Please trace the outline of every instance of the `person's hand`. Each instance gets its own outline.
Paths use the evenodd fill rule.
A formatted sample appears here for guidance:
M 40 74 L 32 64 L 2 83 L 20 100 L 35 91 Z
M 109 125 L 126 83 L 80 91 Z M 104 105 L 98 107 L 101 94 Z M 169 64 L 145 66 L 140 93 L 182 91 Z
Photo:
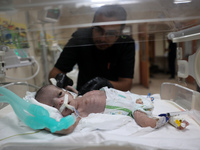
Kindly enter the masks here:
M 56 85 L 57 86 L 61 88 L 65 88 L 67 86 L 72 86 L 73 84 L 73 80 L 66 76 L 68 75 L 61 73 L 60 73 L 58 74 L 57 74 L 55 78 L 57 82 Z
M 110 87 L 108 88 L 113 88 L 113 86 L 107 79 L 100 77 L 96 77 L 92 79 L 82 86 L 80 90 L 79 91 L 79 95 L 83 95 L 88 92 L 94 90 L 98 90 L 105 86 Z

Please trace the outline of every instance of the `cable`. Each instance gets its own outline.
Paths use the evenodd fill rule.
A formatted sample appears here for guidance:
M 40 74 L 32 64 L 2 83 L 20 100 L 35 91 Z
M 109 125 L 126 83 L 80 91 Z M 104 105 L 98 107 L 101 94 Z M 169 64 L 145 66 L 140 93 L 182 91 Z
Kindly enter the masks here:
M 12 80 L 23 80 L 24 81 L 29 80 L 33 78 L 39 73 L 40 67 L 39 63 L 34 59 L 37 66 L 37 69 L 34 75 L 26 78 L 16 78 L 8 76 L 5 77 Z
M 7 140 L 5 139 L 11 138 L 17 136 L 27 135 L 34 134 L 41 132 L 43 130 L 37 130 L 39 131 L 29 132 L 31 133 L 26 133 L 18 134 L 7 137 L 6 137 L 2 139 L 0 139 L 0 141 Z

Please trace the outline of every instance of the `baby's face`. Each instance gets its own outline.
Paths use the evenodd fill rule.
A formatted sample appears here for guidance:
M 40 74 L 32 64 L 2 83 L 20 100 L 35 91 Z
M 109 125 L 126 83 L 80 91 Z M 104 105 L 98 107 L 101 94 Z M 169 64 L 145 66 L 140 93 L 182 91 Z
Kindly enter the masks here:
M 72 95 L 69 92 L 65 91 L 64 90 L 57 87 L 53 87 L 48 91 L 48 95 L 47 93 L 45 100 L 41 101 L 40 102 L 53 107 L 59 110 L 62 105 L 64 102 L 65 94 L 69 95 L 68 96 L 68 104 L 74 106 L 75 104 L 75 102 Z M 71 114 L 73 112 L 69 109 L 65 108 L 62 113 L 63 116 L 66 116 Z

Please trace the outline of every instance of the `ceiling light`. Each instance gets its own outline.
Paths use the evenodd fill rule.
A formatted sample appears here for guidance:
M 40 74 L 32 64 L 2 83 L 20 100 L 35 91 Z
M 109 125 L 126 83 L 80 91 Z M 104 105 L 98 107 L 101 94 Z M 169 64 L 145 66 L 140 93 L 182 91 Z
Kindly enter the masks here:
M 189 3 L 193 1 L 191 0 L 174 0 L 175 5 L 176 4 L 181 3 Z

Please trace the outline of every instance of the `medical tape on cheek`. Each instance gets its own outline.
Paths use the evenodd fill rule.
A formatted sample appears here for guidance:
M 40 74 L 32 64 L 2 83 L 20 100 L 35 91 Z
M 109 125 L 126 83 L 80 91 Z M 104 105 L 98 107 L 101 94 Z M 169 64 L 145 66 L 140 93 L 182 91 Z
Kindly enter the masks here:
M 66 106 L 67 103 L 68 105 L 68 96 L 69 95 L 65 94 L 64 101 L 62 105 L 59 110 L 62 114 L 63 109 L 64 110 Z
M 61 112 L 62 114 L 62 112 L 65 108 L 66 107 L 71 110 L 74 111 L 76 109 L 74 107 L 68 104 L 68 94 L 65 94 L 64 101 L 62 105 L 59 110 Z

